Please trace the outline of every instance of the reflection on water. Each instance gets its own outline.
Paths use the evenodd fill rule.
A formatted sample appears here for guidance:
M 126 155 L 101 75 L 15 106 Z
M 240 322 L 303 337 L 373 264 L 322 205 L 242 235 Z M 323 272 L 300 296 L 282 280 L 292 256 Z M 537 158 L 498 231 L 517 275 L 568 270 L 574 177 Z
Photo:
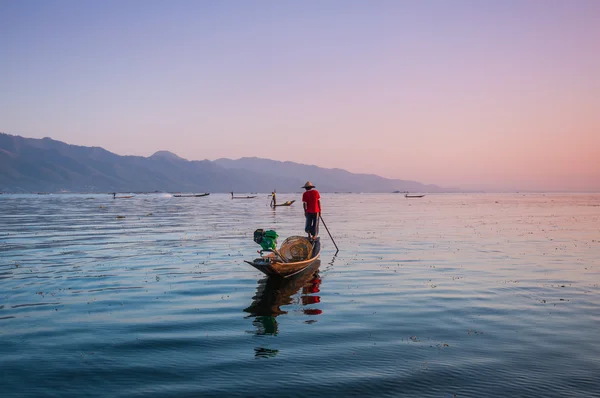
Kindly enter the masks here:
M 301 310 L 305 315 L 318 315 L 322 313 L 322 309 L 311 307 L 315 304 L 321 303 L 319 294 L 320 290 L 321 279 L 319 275 L 320 260 L 316 260 L 312 265 L 302 272 L 287 279 L 272 277 L 267 277 L 259 280 L 255 295 L 251 305 L 243 310 L 250 314 L 249 318 L 254 317 L 252 322 L 256 329 L 255 334 L 260 335 L 277 335 L 279 331 L 276 317 L 288 313 L 286 309 L 280 307 L 297 303 L 302 307 Z M 299 297 L 294 297 L 300 290 L 301 293 Z M 305 306 L 311 306 L 310 308 L 305 308 Z

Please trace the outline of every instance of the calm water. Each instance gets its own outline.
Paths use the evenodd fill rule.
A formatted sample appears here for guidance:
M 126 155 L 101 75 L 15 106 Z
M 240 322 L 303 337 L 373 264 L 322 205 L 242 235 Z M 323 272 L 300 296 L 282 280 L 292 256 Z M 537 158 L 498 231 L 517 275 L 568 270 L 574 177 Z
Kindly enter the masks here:
M 397 397 L 600 397 L 600 195 L 429 195 L 421 199 L 406 199 L 401 195 L 324 195 L 324 218 L 341 251 L 337 254 L 323 226 L 321 231 L 323 250 L 320 264 L 288 282 L 269 280 L 242 260 L 254 258 L 258 247 L 251 238 L 255 228 L 276 229 L 282 237 L 301 233 L 303 226 L 301 204 L 270 210 L 266 193 L 253 200 L 230 200 L 228 195 L 212 195 L 202 198 L 173 198 L 168 195 L 138 195 L 131 199 L 114 200 L 107 195 L 0 195 L 0 392 L 1 397 L 80 396 L 142 397 L 189 396 L 323 397 L 328 396 Z M 299 195 L 279 195 L 277 200 L 299 199 Z

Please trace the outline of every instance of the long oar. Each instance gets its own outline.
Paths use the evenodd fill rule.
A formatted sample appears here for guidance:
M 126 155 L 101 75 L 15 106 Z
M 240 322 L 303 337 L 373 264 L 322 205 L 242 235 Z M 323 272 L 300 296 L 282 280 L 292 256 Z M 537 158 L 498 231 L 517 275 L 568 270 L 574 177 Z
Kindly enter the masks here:
M 324 221 L 320 214 L 319 213 L 319 217 L 324 226 L 328 233 L 333 243 L 336 248 L 336 253 L 339 252 L 339 249 L 333 238 Z

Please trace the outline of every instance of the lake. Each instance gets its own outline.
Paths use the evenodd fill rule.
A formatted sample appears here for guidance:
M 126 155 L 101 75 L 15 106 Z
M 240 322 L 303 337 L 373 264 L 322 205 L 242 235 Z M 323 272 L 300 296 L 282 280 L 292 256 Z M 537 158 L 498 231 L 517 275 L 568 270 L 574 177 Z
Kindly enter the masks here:
M 218 194 L 197 198 L 176 198 L 166 194 L 136 195 L 128 200 L 93 194 L 23 195 L 0 195 L 0 387 L 2 397 L 467 397 L 600 397 L 600 194 L 432 194 L 410 200 L 399 194 L 323 194 L 323 218 L 340 250 L 337 254 L 326 229 L 321 224 L 321 262 L 289 281 L 269 280 L 242 260 L 253 260 L 259 247 L 252 239 L 255 228 L 275 229 L 281 237 L 304 234 L 300 194 L 278 194 L 278 201 L 297 199 L 294 205 L 271 210 L 267 193 L 249 200 L 231 200 L 229 195 Z

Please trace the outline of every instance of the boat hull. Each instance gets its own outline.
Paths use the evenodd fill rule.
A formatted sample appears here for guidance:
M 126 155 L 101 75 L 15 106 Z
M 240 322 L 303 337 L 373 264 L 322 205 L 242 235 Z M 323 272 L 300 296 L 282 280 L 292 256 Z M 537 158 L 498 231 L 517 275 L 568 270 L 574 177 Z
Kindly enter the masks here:
M 276 205 L 273 205 L 273 207 L 287 206 L 291 206 L 295 201 L 296 200 L 291 200 L 293 201 L 288 201 L 284 203 Z
M 308 268 L 320 258 L 320 241 L 318 238 L 313 244 L 313 250 L 312 257 L 306 260 L 295 262 L 268 262 L 261 259 L 257 259 L 253 261 L 244 261 L 247 263 L 267 275 L 283 278 L 287 278 L 300 273 Z

